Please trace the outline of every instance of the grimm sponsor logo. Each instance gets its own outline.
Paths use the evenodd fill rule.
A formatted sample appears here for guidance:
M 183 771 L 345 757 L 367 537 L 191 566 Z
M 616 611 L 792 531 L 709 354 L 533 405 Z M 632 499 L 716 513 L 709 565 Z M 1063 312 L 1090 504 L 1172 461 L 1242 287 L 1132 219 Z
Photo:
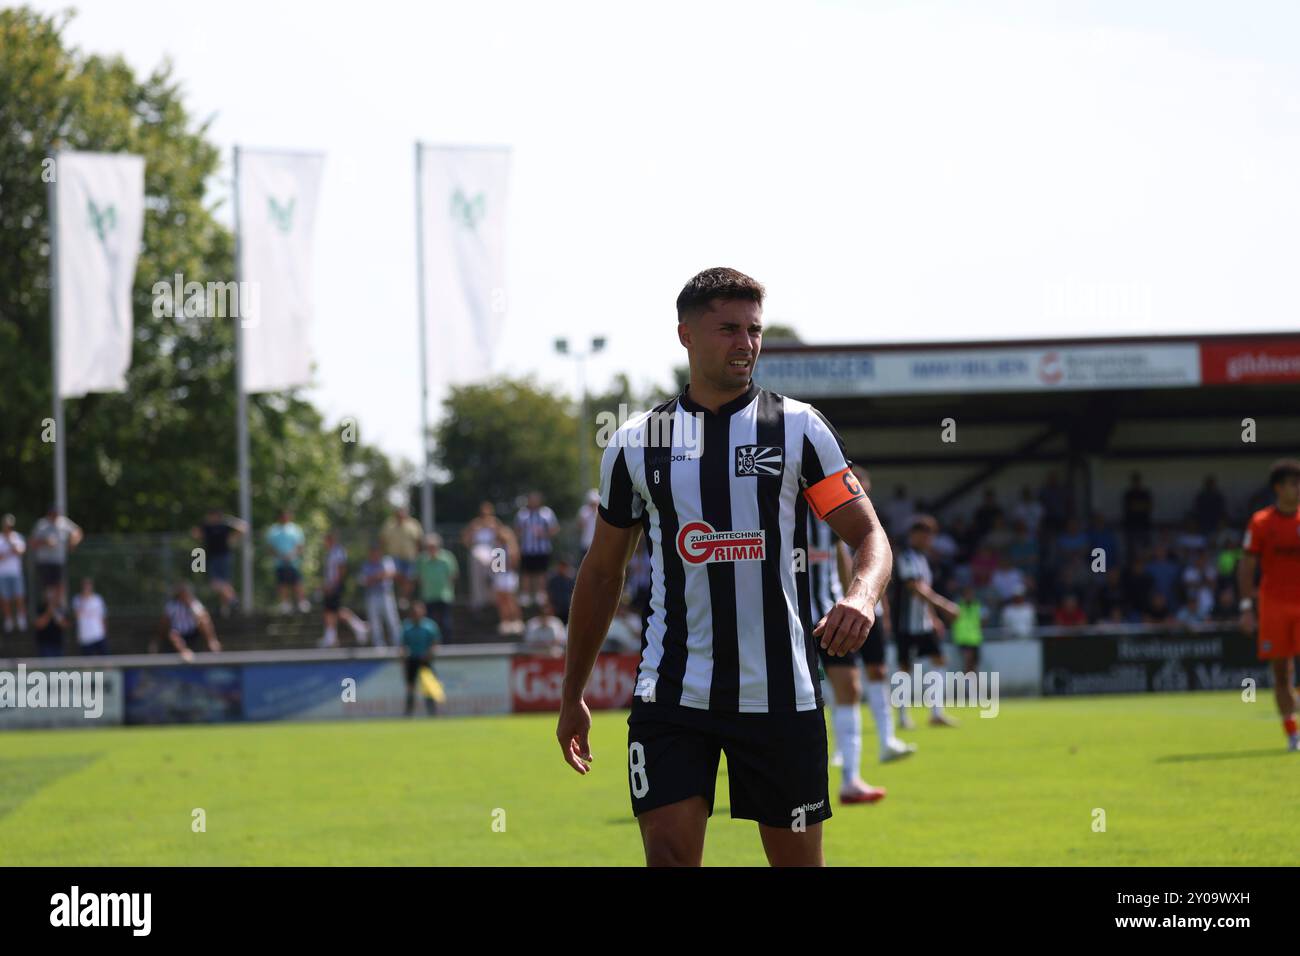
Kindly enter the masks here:
M 765 476 L 780 476 L 783 466 L 783 448 L 772 446 L 745 445 L 736 447 L 735 472 L 736 477 Z
M 763 560 L 765 556 L 764 530 L 742 531 L 716 531 L 708 522 L 696 521 L 684 524 L 677 537 L 677 550 L 684 560 L 692 564 L 756 560 Z
M 149 936 L 151 929 L 151 893 L 81 893 L 77 885 L 72 885 L 70 893 L 58 893 L 51 897 L 50 925 L 56 927 L 130 927 L 134 936 Z

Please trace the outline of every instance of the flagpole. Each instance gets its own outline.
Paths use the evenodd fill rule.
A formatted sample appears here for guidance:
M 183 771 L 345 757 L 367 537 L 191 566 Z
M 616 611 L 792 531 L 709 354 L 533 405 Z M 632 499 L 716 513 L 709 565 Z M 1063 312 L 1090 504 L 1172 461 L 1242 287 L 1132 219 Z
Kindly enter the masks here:
M 54 175 L 47 184 L 48 206 L 50 211 L 49 222 L 51 284 L 50 291 L 51 315 L 51 339 L 54 424 L 55 428 L 54 455 L 54 481 L 55 505 L 60 515 L 67 515 L 66 461 L 64 427 L 64 410 L 61 392 L 60 358 L 59 310 L 58 237 L 57 184 L 58 167 L 57 154 L 52 154 Z
M 253 612 L 253 524 L 251 506 L 249 466 L 249 442 L 244 374 L 243 298 L 240 299 L 240 314 L 235 323 L 235 354 L 237 449 L 237 463 L 239 487 L 239 513 L 247 526 L 241 539 L 241 573 L 240 598 L 242 610 L 247 614 Z M 237 289 L 242 288 L 240 253 L 240 194 L 239 189 L 240 147 L 235 145 L 233 155 L 233 204 L 235 275 Z
M 434 498 L 431 474 L 432 459 L 428 415 L 428 390 L 426 308 L 424 261 L 424 234 L 422 182 L 422 145 L 417 141 L 415 147 L 416 200 L 417 224 L 417 274 L 420 384 L 421 392 L 421 446 L 423 453 L 423 476 L 421 488 L 421 517 L 426 534 L 435 532 Z

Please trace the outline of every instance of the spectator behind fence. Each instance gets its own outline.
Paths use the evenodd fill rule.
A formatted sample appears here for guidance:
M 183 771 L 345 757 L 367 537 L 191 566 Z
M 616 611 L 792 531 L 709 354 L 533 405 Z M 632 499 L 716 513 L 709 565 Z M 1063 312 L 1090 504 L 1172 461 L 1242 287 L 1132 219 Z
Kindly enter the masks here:
M 594 536 L 599 510 L 600 495 L 598 490 L 592 489 L 587 492 L 586 500 L 578 512 L 579 545 L 580 551 L 578 557 L 579 565 L 591 546 Z
M 1126 538 L 1125 544 L 1128 555 L 1133 555 L 1139 549 L 1149 544 L 1154 511 L 1153 499 L 1150 491 L 1143 485 L 1140 473 L 1135 471 L 1130 475 L 1130 484 L 1122 499 L 1123 530 Z
M 1196 497 L 1193 509 L 1196 522 L 1201 533 L 1208 536 L 1214 533 L 1227 517 L 1227 506 L 1226 501 L 1213 475 L 1207 475 L 1202 488 Z
M 107 607 L 101 596 L 95 592 L 93 579 L 87 577 L 82 579 L 80 593 L 72 600 L 72 606 L 77 622 L 77 637 L 81 655 L 104 655 L 108 653 L 107 629 Z
M 367 561 L 361 567 L 361 581 L 364 588 L 367 624 L 377 646 L 400 643 L 401 629 L 394 584 L 397 574 L 393 560 L 384 554 L 379 544 L 375 542 L 369 549 Z M 391 642 L 385 636 L 385 626 L 391 636 Z
M 25 590 L 22 559 L 26 551 L 26 542 L 23 536 L 15 530 L 15 517 L 7 513 L 0 521 L 0 607 L 4 620 L 3 629 L 6 634 L 15 630 L 26 631 L 28 625 L 26 613 Z
M 437 626 L 442 641 L 450 641 L 452 632 L 452 610 L 455 594 L 455 584 L 459 574 L 459 566 L 453 554 L 443 547 L 443 541 L 440 535 L 433 533 L 426 538 L 424 550 L 417 563 L 417 574 L 419 581 L 419 598 L 424 602 L 429 616 Z
M 503 535 L 504 525 L 496 516 L 494 507 L 488 500 L 480 503 L 479 514 L 462 529 L 461 540 L 469 555 L 469 595 L 471 608 L 477 610 L 496 601 L 493 564 L 495 552 L 504 547 Z
M 1017 637 L 1033 637 L 1036 625 L 1036 613 L 1034 607 L 1026 599 L 1026 590 L 1022 587 L 1014 593 L 1008 603 L 1002 608 L 1000 622 L 1010 636 Z
M 967 673 L 974 673 L 978 667 L 981 647 L 983 642 L 982 625 L 987 616 L 987 610 L 979 600 L 973 586 L 967 585 L 962 589 L 958 607 L 958 612 L 952 623 L 951 630 L 952 639 L 962 656 L 962 670 Z
M 353 630 L 359 643 L 369 643 L 369 627 L 350 609 L 342 604 L 350 570 L 347 552 L 338 540 L 335 532 L 331 531 L 326 534 L 324 541 L 325 551 L 322 570 L 323 575 L 322 588 L 323 622 L 324 632 L 320 643 L 323 648 L 338 645 L 337 628 L 339 619 L 346 621 Z
M 1022 523 L 1030 536 L 1037 537 L 1043 516 L 1043 504 L 1034 494 L 1030 486 L 1026 485 L 1021 488 L 1021 497 L 1012 508 L 1012 515 L 1013 527 L 1016 522 Z
M 541 493 L 534 491 L 528 495 L 526 506 L 518 512 L 515 521 L 515 530 L 519 540 L 521 581 L 520 588 L 520 603 L 525 607 L 534 603 L 541 604 L 545 594 L 545 583 L 553 548 L 553 539 L 560 527 L 552 509 L 545 505 Z
M 409 599 L 414 589 L 416 578 L 416 564 L 422 549 L 424 534 L 421 524 L 409 515 L 406 507 L 399 507 L 384 522 L 379 533 L 379 540 L 385 554 L 393 560 L 396 573 L 395 582 L 404 606 Z
M 554 612 L 567 628 L 569 621 L 569 612 L 576 581 L 573 565 L 565 556 L 557 556 L 555 569 L 547 579 L 547 597 Z
M 625 594 L 612 620 L 601 652 L 628 654 L 639 653 L 641 649 L 641 618 L 628 595 Z
M 310 611 L 310 605 L 306 598 L 302 581 L 301 564 L 305 543 L 304 533 L 293 520 L 292 511 L 282 508 L 276 522 L 268 530 L 265 537 L 275 559 L 275 577 L 279 600 L 279 612 L 291 613 L 294 607 L 290 602 L 291 595 L 301 613 Z
M 207 512 L 203 523 L 191 530 L 192 537 L 203 542 L 206 572 L 211 585 L 219 600 L 219 612 L 224 617 L 228 617 L 236 600 L 236 591 L 233 585 L 233 544 L 248 531 L 248 524 L 241 519 L 226 515 L 218 508 L 211 508 Z
M 1065 594 L 1061 603 L 1056 609 L 1053 615 L 1053 624 L 1060 627 L 1081 627 L 1088 623 L 1086 614 L 1080 604 L 1078 596 L 1075 592 L 1071 591 Z
M 524 643 L 531 653 L 556 657 L 564 656 L 567 636 L 564 624 L 554 613 L 548 599 L 544 598 L 539 613 L 528 621 L 524 634 Z
M 175 586 L 172 599 L 165 603 L 163 622 L 169 644 L 187 662 L 193 660 L 193 650 L 204 649 L 210 652 L 218 653 L 221 649 L 211 617 L 188 584 L 182 583 Z
M 55 657 L 62 656 L 64 638 L 67 622 L 59 596 L 58 587 L 51 585 L 42 591 L 42 600 L 38 607 L 34 620 L 36 653 L 37 657 Z
M 37 586 L 43 594 L 49 588 L 55 588 L 57 602 L 60 608 L 66 607 L 65 573 L 68 556 L 83 540 L 84 534 L 81 528 L 65 516 L 60 514 L 57 506 L 51 505 L 46 515 L 36 523 L 29 538 L 29 547 L 37 570 Z

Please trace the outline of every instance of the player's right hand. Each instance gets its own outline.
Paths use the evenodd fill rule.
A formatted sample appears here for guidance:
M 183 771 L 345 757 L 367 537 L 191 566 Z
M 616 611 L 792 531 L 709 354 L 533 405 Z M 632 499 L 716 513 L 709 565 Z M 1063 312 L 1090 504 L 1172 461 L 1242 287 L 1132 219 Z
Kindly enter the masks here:
M 1240 624 L 1242 631 L 1248 634 L 1254 634 L 1257 628 L 1257 619 L 1254 609 L 1247 609 L 1242 611 L 1240 617 Z
M 580 700 L 575 704 L 562 704 L 557 726 L 557 735 L 565 761 L 578 773 L 584 775 L 590 771 L 590 764 L 593 759 L 589 743 L 589 734 L 592 721 L 590 711 L 584 700 Z

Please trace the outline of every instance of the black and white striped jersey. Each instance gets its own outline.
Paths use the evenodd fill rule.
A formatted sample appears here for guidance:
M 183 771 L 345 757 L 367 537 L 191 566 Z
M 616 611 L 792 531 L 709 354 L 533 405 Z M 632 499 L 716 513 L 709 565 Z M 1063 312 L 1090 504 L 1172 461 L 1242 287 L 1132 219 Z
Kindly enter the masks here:
M 809 547 L 807 556 L 808 578 L 811 598 L 811 618 L 814 625 L 832 609 L 843 597 L 843 592 L 836 553 L 840 545 L 839 540 L 827 523 L 819 519 L 809 509 L 808 516 L 808 535 Z
M 524 555 L 549 555 L 552 551 L 551 529 L 558 525 L 558 520 L 550 507 L 543 505 L 536 509 L 525 507 L 518 512 L 515 521 L 515 526 L 519 533 L 520 549 Z
M 909 546 L 895 556 L 892 586 L 893 629 L 899 634 L 924 634 L 935 630 L 927 601 L 910 592 L 906 584 L 910 580 L 919 580 L 928 585 L 932 583 L 931 569 L 927 558 L 923 553 Z
M 840 438 L 815 408 L 752 385 L 747 392 L 712 414 L 691 400 L 689 391 L 625 423 L 608 443 L 602 460 L 600 514 L 605 521 L 624 528 L 641 523 L 651 554 L 651 600 L 644 624 L 636 693 L 641 698 L 719 712 L 801 712 L 822 706 L 806 562 L 794 559 L 808 553 L 808 509 L 823 517 L 864 495 L 850 469 Z

